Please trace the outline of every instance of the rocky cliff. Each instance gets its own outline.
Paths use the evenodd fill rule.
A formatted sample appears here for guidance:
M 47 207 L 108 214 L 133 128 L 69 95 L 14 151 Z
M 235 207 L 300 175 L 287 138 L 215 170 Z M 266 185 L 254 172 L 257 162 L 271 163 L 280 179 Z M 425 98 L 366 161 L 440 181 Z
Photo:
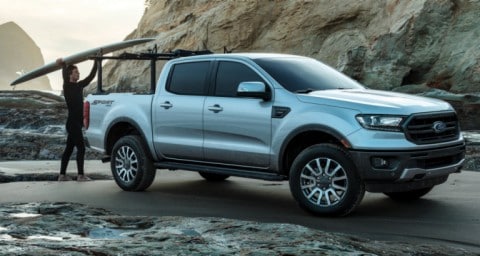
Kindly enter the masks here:
M 155 37 L 159 49 L 166 51 L 177 49 L 209 49 L 215 52 L 223 52 L 224 47 L 235 52 L 251 51 L 258 52 L 278 52 L 305 55 L 319 59 L 336 68 L 371 88 L 401 91 L 409 93 L 421 93 L 450 100 L 464 117 L 464 129 L 479 129 L 480 121 L 469 117 L 479 109 L 478 86 L 480 79 L 480 46 L 477 41 L 480 34 L 480 25 L 477 21 L 480 8 L 480 0 L 417 0 L 411 1 L 389 0 L 384 1 L 363 0 L 330 1 L 324 0 L 242 1 L 170 0 L 151 0 L 148 7 L 137 28 L 127 38 Z M 117 87 L 139 90 L 148 83 L 147 63 L 137 64 L 116 62 L 107 64 L 105 68 L 105 83 Z M 141 47 L 153 47 L 152 43 Z
M 44 65 L 44 60 L 41 51 L 29 35 L 14 22 L 10 22 L 0 25 L 0 90 L 12 90 L 10 83 L 15 79 L 23 72 L 27 72 Z M 18 86 L 18 89 L 27 90 L 51 90 L 51 86 L 48 78 L 46 76 L 30 81 Z

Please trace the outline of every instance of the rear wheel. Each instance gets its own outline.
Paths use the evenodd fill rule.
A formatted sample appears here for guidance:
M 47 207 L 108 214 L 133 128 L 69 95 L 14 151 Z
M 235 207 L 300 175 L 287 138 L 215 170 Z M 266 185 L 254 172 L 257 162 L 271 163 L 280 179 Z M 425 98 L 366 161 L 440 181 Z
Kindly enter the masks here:
M 116 142 L 113 148 L 111 158 L 111 168 L 113 176 L 118 186 L 127 191 L 143 191 L 151 185 L 155 177 L 156 171 L 153 165 L 153 162 L 145 145 L 140 137 L 135 135 L 131 136 L 127 136 L 123 137 Z
M 411 201 L 416 200 L 420 198 L 430 192 L 433 188 L 433 186 L 425 188 L 408 191 L 400 192 L 395 192 L 383 193 L 388 196 L 392 199 L 398 201 Z
M 228 175 L 220 174 L 218 174 L 211 173 L 199 171 L 200 176 L 201 176 L 208 181 L 218 182 L 223 181 L 231 176 Z
M 330 216 L 343 216 L 348 214 L 354 210 L 363 198 L 365 191 L 364 185 L 349 154 L 339 146 L 331 144 L 318 144 L 310 147 L 302 151 L 293 162 L 290 172 L 290 187 L 292 194 L 298 202 L 301 207 L 317 215 Z

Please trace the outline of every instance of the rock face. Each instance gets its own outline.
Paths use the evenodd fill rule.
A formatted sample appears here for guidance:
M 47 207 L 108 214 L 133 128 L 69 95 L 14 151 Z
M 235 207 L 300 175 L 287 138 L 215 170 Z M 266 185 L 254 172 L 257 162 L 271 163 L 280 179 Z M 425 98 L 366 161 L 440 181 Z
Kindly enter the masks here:
M 44 65 L 44 60 L 39 48 L 32 39 L 28 36 L 26 32 L 13 22 L 11 22 L 0 25 L 0 90 L 12 90 L 10 83 L 19 76 L 20 73 L 30 71 L 40 66 Z M 51 84 L 46 76 L 19 85 L 18 88 L 24 90 L 32 89 L 39 90 L 51 90 Z
M 159 0 L 151 2 L 138 26 L 127 38 L 156 37 L 159 50 L 166 51 L 182 48 L 197 50 L 209 49 L 215 52 L 223 52 L 224 47 L 235 52 L 251 51 L 258 52 L 278 52 L 304 55 L 316 58 L 336 68 L 373 89 L 401 90 L 408 93 L 417 93 L 409 89 L 421 87 L 422 91 L 441 90 L 469 97 L 478 93 L 480 80 L 480 46 L 477 41 L 480 34 L 480 25 L 477 21 L 480 10 L 480 0 L 427 0 L 405 1 L 394 0 L 304 1 L 291 0 L 279 1 L 219 1 L 185 0 L 173 1 Z M 104 83 L 117 88 L 140 90 L 148 84 L 148 63 L 115 62 L 106 64 Z M 480 102 L 456 98 L 453 105 L 469 119 L 474 120 L 469 113 L 479 109 Z M 463 125 L 463 129 L 479 129 L 480 121 L 471 121 Z M 143 47 L 151 48 L 153 43 L 133 49 L 139 50 Z

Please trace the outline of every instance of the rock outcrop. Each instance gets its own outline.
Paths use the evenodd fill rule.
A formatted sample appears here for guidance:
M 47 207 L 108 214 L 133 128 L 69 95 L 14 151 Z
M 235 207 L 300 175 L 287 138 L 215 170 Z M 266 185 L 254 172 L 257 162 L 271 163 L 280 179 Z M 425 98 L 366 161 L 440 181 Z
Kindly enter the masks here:
M 325 232 L 291 224 L 261 223 L 217 218 L 155 217 L 129 216 L 121 216 L 105 210 L 71 203 L 30 203 L 26 204 L 0 204 L 0 253 L 11 255 L 176 255 L 450 255 L 477 255 L 476 252 L 445 245 L 374 241 L 357 237 Z
M 305 55 L 320 59 L 373 89 L 399 90 L 409 93 L 417 93 L 410 88 L 422 88 L 421 93 L 439 90 L 461 95 L 452 101 L 460 113 L 466 113 L 465 118 L 470 119 L 468 123 L 462 124 L 464 129 L 479 129 L 480 121 L 469 113 L 479 109 L 480 101 L 471 101 L 471 96 L 478 96 L 480 79 L 480 46 L 477 42 L 480 34 L 480 25 L 477 21 L 480 10 L 480 0 L 428 0 L 406 1 L 393 0 L 305 1 L 290 0 L 280 1 L 218 1 L 184 0 L 174 1 L 152 0 L 137 28 L 127 38 L 155 37 L 159 50 L 168 51 L 180 48 L 198 50 L 209 49 L 215 52 L 223 52 L 224 47 L 235 52 L 251 51 L 258 52 L 278 52 Z M 142 91 L 149 82 L 148 63 L 112 62 L 105 66 L 104 84 L 110 84 L 115 88 L 124 88 Z M 152 43 L 133 49 L 138 50 L 154 47 Z M 428 95 L 435 98 L 435 92 Z
M 39 48 L 28 34 L 14 22 L 10 22 L 0 25 L 0 90 L 11 90 L 15 88 L 9 85 L 11 82 L 24 72 L 28 72 L 45 64 L 40 48 Z M 51 90 L 51 86 L 48 77 L 43 77 L 26 82 L 18 86 L 18 89 L 27 90 Z
M 65 123 L 67 115 L 67 108 L 63 97 L 49 93 L 37 91 L 0 91 L 0 160 L 57 160 L 61 158 L 66 142 L 66 138 Z M 86 159 L 99 159 L 100 155 L 92 150 L 87 149 Z

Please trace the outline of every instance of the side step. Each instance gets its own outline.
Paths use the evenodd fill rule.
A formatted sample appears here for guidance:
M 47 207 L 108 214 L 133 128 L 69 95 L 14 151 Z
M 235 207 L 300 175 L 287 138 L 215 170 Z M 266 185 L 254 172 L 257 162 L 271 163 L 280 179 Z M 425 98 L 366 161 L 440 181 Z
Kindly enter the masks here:
M 248 169 L 240 169 L 229 167 L 221 167 L 215 166 L 201 165 L 189 163 L 167 162 L 159 162 L 154 164 L 155 167 L 159 169 L 178 169 L 192 171 L 200 171 L 208 173 L 217 174 L 221 174 L 233 176 L 249 178 L 265 180 L 272 181 L 281 181 L 289 179 L 287 176 L 274 173 L 261 172 L 259 171 Z

